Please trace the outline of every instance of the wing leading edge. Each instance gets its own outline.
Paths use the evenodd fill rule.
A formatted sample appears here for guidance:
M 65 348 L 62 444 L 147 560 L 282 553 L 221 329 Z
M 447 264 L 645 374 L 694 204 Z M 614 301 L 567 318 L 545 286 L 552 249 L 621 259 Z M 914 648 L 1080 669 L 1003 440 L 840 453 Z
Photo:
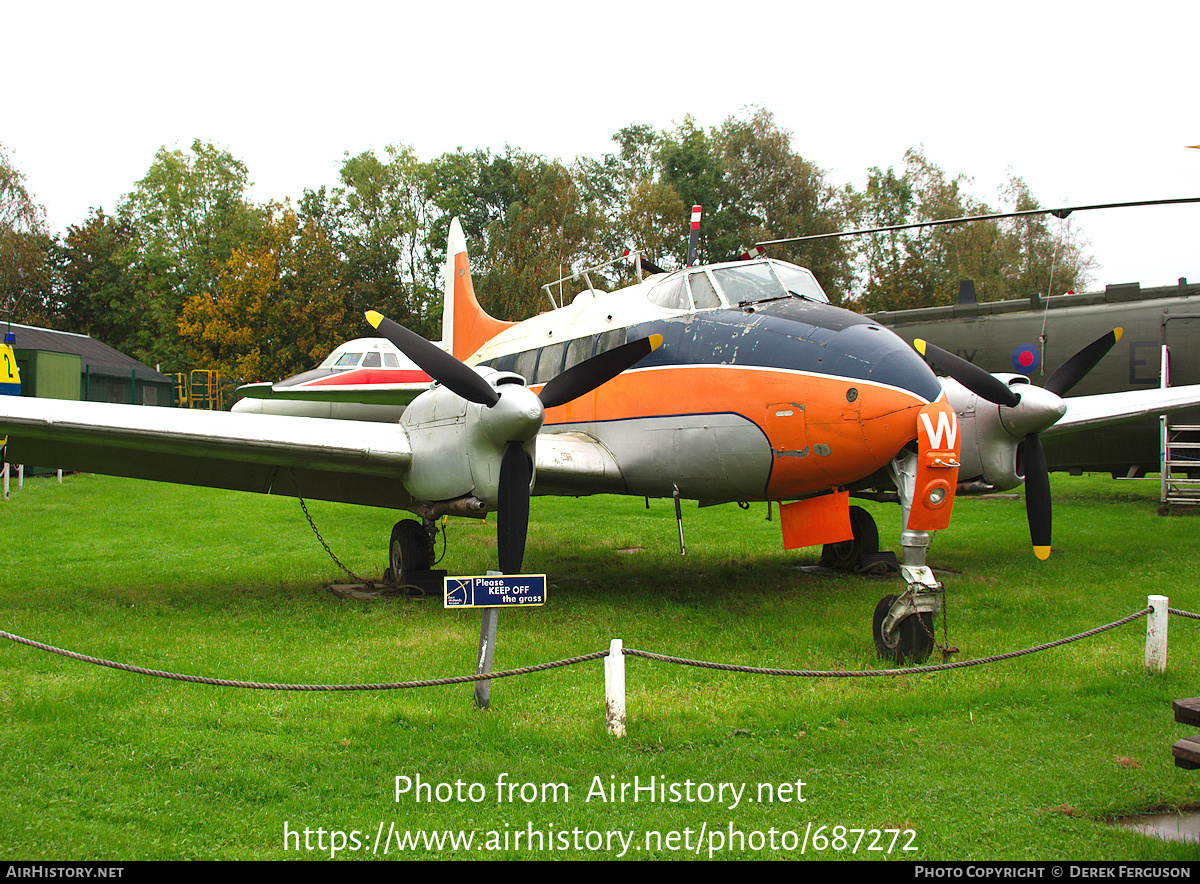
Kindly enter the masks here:
M 1178 411 L 1200 406 L 1200 385 L 1183 386 L 1100 394 L 1080 397 L 1069 397 L 1064 400 L 1067 406 L 1066 414 L 1042 433 L 1047 435 L 1065 433 L 1086 428 Z
M 412 461 L 408 437 L 396 424 L 190 410 L 22 397 L 4 397 L 0 405 L 0 434 L 9 433 L 9 461 L 160 481 L 295 496 L 298 490 L 304 497 L 384 507 L 406 507 L 412 500 L 400 480 Z

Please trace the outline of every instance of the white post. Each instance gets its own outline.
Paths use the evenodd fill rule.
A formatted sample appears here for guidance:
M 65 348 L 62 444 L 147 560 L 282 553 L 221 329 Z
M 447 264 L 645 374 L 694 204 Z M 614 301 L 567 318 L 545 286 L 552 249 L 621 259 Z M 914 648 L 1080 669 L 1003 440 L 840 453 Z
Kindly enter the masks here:
M 1145 657 L 1145 665 L 1147 669 L 1161 673 L 1165 672 L 1166 666 L 1168 638 L 1169 602 L 1168 597 L 1160 595 L 1150 595 L 1147 604 L 1152 609 L 1147 618 L 1147 627 Z
M 626 711 L 625 692 L 625 672 L 622 639 L 613 639 L 610 644 L 609 654 L 605 659 L 606 719 L 607 731 L 616 738 L 625 736 Z
M 10 499 L 9 488 L 9 479 L 10 475 L 9 464 L 5 462 L 2 469 L 2 474 L 3 494 L 3 498 L 6 502 Z
M 57 480 L 58 484 L 62 485 L 63 476 L 63 472 L 60 468 L 57 471 Z
M 23 463 L 17 466 L 18 474 L 18 491 L 23 490 L 24 467 Z

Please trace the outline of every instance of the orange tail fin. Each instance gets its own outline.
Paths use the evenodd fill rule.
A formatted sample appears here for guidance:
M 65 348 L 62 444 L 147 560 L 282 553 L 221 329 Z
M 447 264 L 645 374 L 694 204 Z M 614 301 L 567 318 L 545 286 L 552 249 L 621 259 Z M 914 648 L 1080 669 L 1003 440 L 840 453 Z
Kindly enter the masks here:
M 450 224 L 447 248 L 442 338 L 443 344 L 454 357 L 465 361 L 496 334 L 516 323 L 498 320 L 486 313 L 479 304 L 474 292 L 464 234 L 457 216 Z

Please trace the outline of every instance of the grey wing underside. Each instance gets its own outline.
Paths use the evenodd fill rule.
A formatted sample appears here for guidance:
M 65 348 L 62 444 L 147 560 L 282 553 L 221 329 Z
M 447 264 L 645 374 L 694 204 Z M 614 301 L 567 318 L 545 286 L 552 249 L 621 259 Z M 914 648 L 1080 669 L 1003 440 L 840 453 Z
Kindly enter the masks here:
M 0 396 L 0 435 L 9 434 L 7 457 L 10 462 L 167 482 L 284 495 L 401 509 L 414 503 L 402 481 L 414 458 L 407 433 L 394 423 L 219 412 L 8 396 Z M 613 454 L 596 440 L 582 433 L 544 434 L 538 438 L 535 494 L 566 494 L 621 493 L 625 487 Z

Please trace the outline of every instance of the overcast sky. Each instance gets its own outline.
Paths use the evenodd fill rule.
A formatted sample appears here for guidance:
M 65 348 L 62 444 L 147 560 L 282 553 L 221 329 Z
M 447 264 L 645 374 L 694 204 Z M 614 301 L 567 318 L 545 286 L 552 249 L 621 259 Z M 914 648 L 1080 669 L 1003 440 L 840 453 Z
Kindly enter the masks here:
M 0 112 L 0 140 L 57 232 L 86 219 L 90 206 L 111 210 L 147 170 L 159 146 L 186 149 L 196 137 L 225 148 L 248 165 L 257 202 L 298 198 L 304 189 L 335 183 L 343 155 L 405 142 L 424 160 L 458 147 L 500 150 L 507 144 L 564 161 L 612 151 L 611 134 L 633 122 L 671 129 L 689 114 L 707 128 L 753 104 L 767 108 L 793 137 L 796 151 L 826 170 L 829 183 L 862 185 L 869 166 L 900 166 L 906 148 L 922 145 L 932 163 L 972 178 L 972 193 L 995 206 L 999 187 L 1010 172 L 1024 178 L 1044 206 L 1200 196 L 1200 127 L 1196 41 L 1200 28 L 1200 1 L 1102 5 L 1094 2 L 852 2 L 665 3 L 397 2 L 93 2 L 4 3 L 6 89 Z M 1070 218 L 1098 265 L 1093 283 L 1173 284 L 1181 275 L 1200 282 L 1200 204 L 1079 213 Z

